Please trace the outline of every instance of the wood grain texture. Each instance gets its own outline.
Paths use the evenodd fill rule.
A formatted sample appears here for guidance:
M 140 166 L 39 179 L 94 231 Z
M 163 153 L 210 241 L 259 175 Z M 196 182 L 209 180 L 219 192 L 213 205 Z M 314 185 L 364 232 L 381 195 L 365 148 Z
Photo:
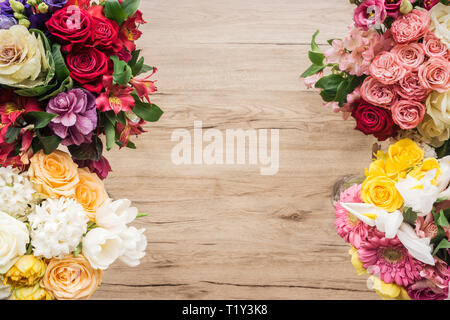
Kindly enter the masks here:
M 113 150 L 108 156 L 114 171 L 106 183 L 114 198 L 130 198 L 141 212 L 149 213 L 148 217 L 139 220 L 137 226 L 146 228 L 149 243 L 147 256 L 138 268 L 128 268 L 118 263 L 106 272 L 102 286 L 92 298 L 100 299 L 375 299 L 376 295 L 366 288 L 366 277 L 358 277 L 350 263 L 347 244 L 335 234 L 334 213 L 330 200 L 333 183 L 343 175 L 360 173 L 368 164 L 373 140 L 353 130 L 354 121 L 342 121 L 340 116 L 324 108 L 317 93 L 305 89 L 298 75 L 308 66 L 307 53 L 311 36 L 316 29 L 322 29 L 319 41 L 343 36 L 351 20 L 352 6 L 345 0 L 277 0 L 143 0 L 141 6 L 149 23 L 143 27 L 144 35 L 139 41 L 148 63 L 159 67 L 157 75 L 159 92 L 152 100 L 166 111 L 159 123 L 145 126 L 149 132 L 136 139 L 137 150 Z M 258 166 L 241 165 L 231 166 L 172 165 L 170 154 L 175 143 L 170 140 L 172 131 L 177 128 L 193 129 L 193 120 L 202 120 L 204 126 L 224 130 L 228 128 L 280 128 L 280 169 L 278 175 L 261 177 Z

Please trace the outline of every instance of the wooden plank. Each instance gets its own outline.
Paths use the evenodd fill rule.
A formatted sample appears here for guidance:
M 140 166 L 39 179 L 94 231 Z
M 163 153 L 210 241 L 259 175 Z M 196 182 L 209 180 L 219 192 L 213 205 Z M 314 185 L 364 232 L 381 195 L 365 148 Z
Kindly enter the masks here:
M 148 62 L 156 65 L 159 92 L 152 100 L 166 111 L 160 122 L 146 125 L 148 132 L 136 140 L 137 150 L 114 150 L 107 155 L 114 171 L 106 183 L 108 191 L 116 198 L 130 198 L 141 212 L 149 213 L 148 217 L 138 220 L 137 226 L 146 228 L 149 241 L 147 256 L 138 268 L 129 268 L 118 263 L 106 272 L 102 285 L 93 299 L 372 299 L 377 297 L 366 288 L 366 278 L 357 276 L 349 260 L 348 247 L 336 234 L 334 227 L 334 212 L 330 200 L 333 183 L 343 175 L 360 173 L 368 165 L 373 139 L 353 130 L 354 120 L 342 121 L 341 116 L 324 108 L 317 93 L 306 90 L 297 77 L 308 65 L 306 55 L 312 33 L 319 28 L 324 31 L 319 41 L 344 35 L 351 20 L 351 6 L 345 1 L 339 4 L 325 0 L 307 1 L 230 0 L 226 1 L 189 0 L 181 2 L 173 0 L 157 1 L 145 0 L 142 9 L 150 23 L 144 26 L 144 37 L 140 41 Z M 202 120 L 205 127 L 223 130 L 234 128 L 280 129 L 280 170 L 275 176 L 260 176 L 259 166 L 243 165 L 173 165 L 170 152 L 176 143 L 171 141 L 172 130 L 183 128 L 192 131 L 194 120 Z

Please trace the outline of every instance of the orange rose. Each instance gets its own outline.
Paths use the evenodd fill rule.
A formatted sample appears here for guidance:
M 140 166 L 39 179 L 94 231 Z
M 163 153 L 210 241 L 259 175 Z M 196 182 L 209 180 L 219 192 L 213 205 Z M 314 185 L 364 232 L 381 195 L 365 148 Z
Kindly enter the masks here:
M 41 150 L 30 159 L 29 176 L 37 192 L 52 198 L 67 197 L 72 197 L 75 192 L 75 186 L 79 183 L 78 165 L 74 163 L 70 155 L 62 151 L 57 150 L 49 155 L 45 155 L 43 151 Z
M 77 202 L 81 204 L 87 213 L 90 220 L 95 221 L 95 217 L 97 209 L 109 198 L 105 190 L 104 184 L 102 180 L 95 174 L 90 172 L 87 168 L 81 168 L 83 169 L 78 169 L 80 181 L 75 188 L 75 198 Z
M 72 255 L 67 255 L 61 259 L 51 259 L 41 282 L 41 286 L 49 292 L 56 300 L 74 300 L 87 299 L 96 291 L 100 284 L 103 273 L 101 270 L 95 270 L 84 256 L 80 254 L 76 258 Z

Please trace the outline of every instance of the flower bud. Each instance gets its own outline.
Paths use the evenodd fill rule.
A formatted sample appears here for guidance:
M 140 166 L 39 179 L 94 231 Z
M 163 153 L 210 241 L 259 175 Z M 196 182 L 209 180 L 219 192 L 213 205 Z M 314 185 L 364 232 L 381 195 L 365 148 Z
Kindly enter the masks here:
M 37 283 L 36 285 L 28 287 L 19 287 L 15 288 L 12 294 L 10 299 L 13 300 L 52 300 L 52 298 L 50 294 Z
M 402 0 L 402 2 L 400 6 L 400 12 L 405 15 L 409 13 L 413 10 L 413 6 L 411 2 L 408 0 Z
M 23 19 L 27 19 L 27 18 L 24 14 L 16 12 L 14 12 L 14 18 L 16 18 L 18 20 Z
M 33 6 L 37 5 L 38 1 L 36 0 L 27 0 L 27 4 L 31 5 L 29 6 Z
M 21 3 L 15 0 L 9 0 L 10 6 L 13 11 L 19 13 L 23 13 L 25 9 L 24 5 Z
M 19 21 L 19 25 L 22 25 L 26 27 L 27 28 L 31 27 L 30 26 L 30 21 L 26 19 L 20 19 Z
M 39 4 L 38 7 L 38 11 L 41 13 L 47 13 L 49 9 L 48 5 L 43 2 Z
M 4 277 L 4 285 L 19 286 L 32 286 L 37 283 L 40 279 L 44 275 L 46 267 L 44 261 L 35 257 L 31 255 L 25 255 L 20 258 L 7 272 Z

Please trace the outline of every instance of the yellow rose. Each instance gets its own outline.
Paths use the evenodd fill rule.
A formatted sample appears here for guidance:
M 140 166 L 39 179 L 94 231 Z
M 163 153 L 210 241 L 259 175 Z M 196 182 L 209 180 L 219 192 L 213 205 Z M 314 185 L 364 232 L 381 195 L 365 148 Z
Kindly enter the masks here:
M 41 150 L 30 159 L 29 176 L 36 190 L 43 195 L 51 198 L 68 197 L 73 197 L 75 193 L 75 188 L 79 181 L 78 166 L 74 162 L 69 154 L 59 150 L 55 151 L 49 155 L 45 155 L 43 151 Z
M 373 161 L 370 165 L 368 171 L 366 168 L 366 175 L 367 177 L 372 176 L 372 177 L 379 176 L 386 176 L 385 161 L 381 159 L 380 159 Z
M 428 97 L 426 102 L 427 110 L 427 114 L 431 116 L 434 121 L 439 124 L 442 123 L 445 127 L 450 127 L 450 90 L 444 93 L 440 93 L 434 90 Z
M 75 188 L 75 198 L 84 208 L 87 213 L 90 220 L 95 221 L 95 215 L 97 210 L 108 198 L 103 182 L 95 173 L 91 173 L 87 168 L 78 169 L 80 181 Z
M 430 11 L 431 20 L 430 29 L 438 38 L 450 48 L 450 7 L 445 5 L 441 3 L 436 4 Z
M 53 297 L 58 300 L 67 300 L 88 299 L 97 289 L 100 284 L 103 273 L 101 270 L 95 270 L 84 256 L 80 254 L 76 258 L 72 255 L 68 255 L 60 259 L 52 258 L 48 264 L 47 269 L 43 278 L 41 281 L 41 286 L 50 292 Z
M 358 257 L 357 249 L 353 247 L 350 248 L 349 253 L 351 256 L 351 262 L 356 271 L 358 275 L 363 275 L 367 273 L 367 270 L 363 267 L 363 263 L 359 260 L 359 255 Z
M 369 177 L 363 182 L 361 190 L 361 198 L 365 203 L 372 204 L 376 206 L 389 212 L 393 212 L 398 209 L 402 207 L 404 201 L 402 197 L 398 191 L 395 186 L 396 182 L 388 177 L 384 176 L 376 176 L 374 177 Z
M 13 291 L 10 299 L 13 300 L 52 300 L 52 298 L 50 294 L 44 289 L 40 287 L 38 283 L 36 285 L 27 287 L 16 287 Z
M 407 293 L 406 289 L 393 283 L 388 284 L 384 282 L 377 277 L 371 275 L 368 280 L 370 285 L 381 298 L 385 300 L 411 300 Z
M 433 119 L 429 114 L 425 114 L 423 121 L 419 124 L 417 128 L 422 137 L 426 140 L 425 141 L 434 147 L 441 147 L 450 137 L 450 128 L 442 122 L 436 123 Z
M 4 276 L 4 285 L 9 285 L 13 287 L 20 286 L 32 286 L 37 283 L 44 274 L 45 270 L 45 264 L 43 260 L 35 257 L 31 255 L 25 255 L 20 258 L 9 270 Z
M 39 35 L 37 39 L 27 28 L 21 25 L 16 25 L 7 30 L 0 30 L 0 84 L 18 87 L 31 87 L 39 85 L 43 83 L 41 73 L 48 70 L 49 68 L 42 40 Z
M 389 149 L 386 155 L 386 172 L 389 177 L 393 179 L 397 179 L 397 176 L 402 173 L 402 171 L 412 168 L 421 162 L 424 156 L 424 152 L 415 142 L 410 139 L 402 139 L 389 147 Z
M 432 170 L 436 169 L 436 177 L 430 182 L 435 185 L 436 185 L 437 181 L 437 178 L 442 174 L 442 170 L 440 168 L 440 164 L 438 160 L 434 158 L 428 158 L 423 161 L 423 162 L 421 166 L 416 167 L 408 173 L 411 176 L 417 179 L 418 180 L 420 180 L 425 177 L 425 173 Z M 406 173 L 405 176 L 406 178 Z

